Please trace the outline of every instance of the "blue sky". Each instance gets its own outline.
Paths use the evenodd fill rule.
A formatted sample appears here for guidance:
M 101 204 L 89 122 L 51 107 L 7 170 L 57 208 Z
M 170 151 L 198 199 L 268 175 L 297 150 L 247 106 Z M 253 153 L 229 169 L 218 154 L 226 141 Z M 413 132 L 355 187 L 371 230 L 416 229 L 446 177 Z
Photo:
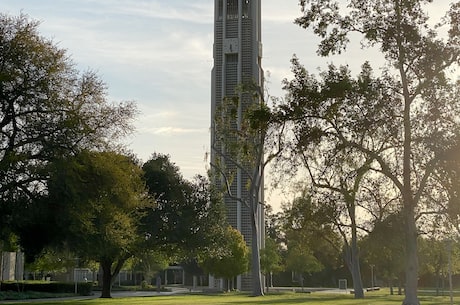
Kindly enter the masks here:
M 0 12 L 18 16 L 22 12 L 41 22 L 40 33 L 68 51 L 79 70 L 95 69 L 108 86 L 108 93 L 110 101 L 136 100 L 141 113 L 135 123 L 137 132 L 126 141 L 130 149 L 146 162 L 153 152 L 169 154 L 173 162 L 177 164 L 186 178 L 190 178 L 196 174 L 205 174 L 207 164 L 204 157 L 209 148 L 210 105 L 213 33 L 213 0 L 54 0 L 0 0 Z M 364 60 L 378 60 L 380 54 L 371 50 L 361 50 L 358 43 L 343 56 L 329 59 L 317 58 L 315 51 L 318 40 L 310 33 L 293 24 L 293 19 L 301 14 L 297 0 L 262 0 L 262 15 L 263 69 L 270 74 L 268 88 L 271 96 L 282 96 L 281 79 L 290 77 L 290 59 L 294 52 L 311 71 L 324 66 L 329 62 L 340 64 L 349 64 L 356 73 Z M 445 10 L 449 0 L 435 1 L 443 6 L 440 12 Z

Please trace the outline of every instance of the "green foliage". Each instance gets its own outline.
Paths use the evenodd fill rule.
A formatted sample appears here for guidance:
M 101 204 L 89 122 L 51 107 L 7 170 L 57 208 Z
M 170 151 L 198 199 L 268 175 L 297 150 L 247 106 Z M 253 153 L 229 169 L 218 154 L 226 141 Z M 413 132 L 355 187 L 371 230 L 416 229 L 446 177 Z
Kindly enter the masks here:
M 331 75 L 322 75 L 322 80 L 318 82 L 294 61 L 295 79 L 286 85 L 295 106 L 291 107 L 296 118 L 302 118 L 297 125 L 296 134 L 314 135 L 316 141 L 310 142 L 303 137 L 298 146 L 305 152 L 302 156 L 322 155 L 330 164 L 342 167 L 364 160 L 369 163 L 369 169 L 391 181 L 403 203 L 400 207 L 405 225 L 406 265 L 405 305 L 417 305 L 417 220 L 422 219 L 417 213 L 426 209 L 444 211 L 443 207 L 428 204 L 435 200 L 442 202 L 439 185 L 433 181 L 433 174 L 445 151 L 456 145 L 460 131 L 458 116 L 460 105 L 457 97 L 459 82 L 450 78 L 458 69 L 460 54 L 458 34 L 460 3 L 452 3 L 446 15 L 438 24 L 429 21 L 430 13 L 427 7 L 433 1 L 417 0 L 412 1 L 400 0 L 343 1 L 327 0 L 323 1 L 299 0 L 302 15 L 294 21 L 302 27 L 310 29 L 321 39 L 317 52 L 323 57 L 345 51 L 352 33 L 362 35 L 361 46 L 378 48 L 385 62 L 380 78 L 369 77 L 370 66 L 366 64 L 357 80 L 350 79 L 330 68 Z M 341 183 L 345 181 L 347 172 L 333 174 L 311 163 L 308 174 L 319 174 L 323 177 L 336 177 Z M 355 181 L 354 191 L 346 196 L 356 197 L 365 181 Z M 304 133 L 313 126 L 319 126 L 322 132 Z M 326 148 L 333 153 L 325 155 L 318 148 Z M 333 86 L 328 86 L 327 80 L 332 80 Z M 358 176 L 358 172 L 347 176 Z M 350 86 L 357 89 L 349 90 Z
M 260 256 L 262 273 L 266 275 L 279 272 L 283 270 L 281 256 L 280 251 L 281 253 L 280 245 L 276 244 L 275 240 L 271 238 L 267 237 L 265 240 L 265 247 L 261 249 Z
M 225 235 L 225 244 L 221 245 L 221 249 L 220 253 L 209 256 L 203 258 L 200 264 L 206 271 L 218 277 L 221 277 L 226 279 L 230 279 L 248 271 L 249 265 L 249 250 L 243 237 L 239 231 L 228 225 Z
M 134 259 L 133 266 L 132 270 L 141 271 L 146 283 L 150 284 L 155 274 L 167 268 L 171 262 L 171 257 L 162 252 L 154 249 L 150 249 L 141 249 Z
M 53 222 L 53 208 L 46 210 L 47 182 L 50 176 L 48 165 L 63 156 L 72 156 L 85 149 L 106 149 L 117 146 L 116 142 L 133 130 L 132 121 L 137 112 L 134 102 L 110 103 L 107 98 L 106 85 L 92 70 L 79 73 L 67 52 L 51 40 L 40 36 L 38 29 L 39 22 L 32 20 L 23 13 L 16 17 L 0 13 L 0 130 L 0 216 L 0 239 L 7 239 L 12 233 L 19 236 L 21 245 L 26 251 L 29 260 L 40 253 L 44 244 L 50 243 L 59 232 Z M 40 235 L 36 232 L 47 232 Z
M 265 215 L 264 220 L 265 218 L 265 223 L 266 237 L 274 241 L 278 244 L 282 243 L 284 239 L 282 226 L 283 224 L 283 216 L 281 212 L 274 213 L 271 205 L 267 204 L 264 209 Z
M 54 171 L 49 184 L 50 200 L 59 209 L 54 212 L 60 217 L 56 220 L 63 229 L 68 228 L 68 236 L 69 246 L 82 257 L 94 258 L 118 256 L 122 253 L 130 253 L 131 249 L 141 237 L 137 231 L 139 218 L 145 209 L 153 204 L 146 195 L 145 188 L 142 178 L 142 172 L 139 166 L 135 164 L 131 158 L 114 152 L 93 152 L 85 151 L 74 157 L 66 158 L 59 162 L 54 163 Z
M 260 155 L 266 152 L 266 157 L 270 162 L 279 152 L 280 138 L 282 127 L 282 123 L 265 101 L 259 88 L 255 88 L 255 85 L 243 85 L 237 90 L 241 95 L 242 101 L 238 96 L 226 97 L 216 110 L 214 126 L 216 133 L 216 137 L 215 141 L 226 145 L 227 154 L 242 164 L 247 164 L 253 167 L 260 166 Z
M 404 238 L 404 228 L 401 214 L 393 214 L 380 221 L 375 222 L 372 232 L 361 240 L 360 245 L 361 253 L 364 265 L 374 265 L 379 272 L 379 276 L 390 284 L 395 280 L 400 279 L 404 272 L 404 261 L 405 255 Z
M 31 263 L 27 265 L 27 270 L 35 272 L 48 272 L 52 273 L 57 272 L 67 272 L 73 270 L 76 264 L 75 258 L 75 254 L 70 252 L 63 249 L 54 249 L 49 247 L 44 249 L 36 259 Z
M 331 220 L 335 217 L 332 210 L 326 205 L 313 201 L 311 197 L 304 191 L 300 196 L 294 199 L 292 203 L 283 207 L 282 215 L 283 225 L 283 230 L 285 234 L 286 244 L 289 253 L 292 247 L 294 256 L 304 256 L 309 259 L 312 263 L 312 272 L 318 269 L 315 264 L 326 266 L 332 269 L 336 269 L 340 264 L 339 260 L 343 243 L 340 237 L 334 229 Z
M 16 234 L 8 230 L 9 231 L 5 230 L 2 232 L 4 236 L 2 241 L 2 237 L 0 234 L 0 251 L 13 252 L 19 251 L 20 247 L 20 243 L 19 238 Z
M 104 297 L 110 297 L 110 289 L 113 279 L 118 273 L 127 259 L 136 253 L 146 241 L 142 230 L 140 221 L 146 209 L 152 208 L 153 202 L 148 196 L 142 177 L 142 170 L 131 157 L 109 151 L 100 152 L 82 151 L 79 155 L 68 157 L 53 163 L 49 185 L 48 209 L 53 208 L 55 221 L 69 248 L 81 258 L 99 261 L 103 272 L 102 282 Z
M 459 259 L 460 247 L 457 241 L 451 240 L 439 240 L 435 239 L 419 238 L 418 245 L 419 243 L 419 253 L 421 270 L 420 275 L 431 274 L 440 277 L 444 277 L 448 275 L 450 268 L 453 275 L 460 273 L 460 261 Z M 449 267 L 449 259 L 452 261 Z
M 210 253 L 221 240 L 225 226 L 225 214 L 220 197 L 205 177 L 197 176 L 191 181 L 185 180 L 180 173 L 178 167 L 172 163 L 167 155 L 155 154 L 143 165 L 144 177 L 150 195 L 156 199 L 158 205 L 144 216 L 144 229 L 147 235 L 150 246 L 165 253 L 174 261 L 179 262 L 184 259 L 199 256 L 203 253 Z
M 75 283 L 53 282 L 45 282 L 47 283 L 39 282 L 0 282 L 0 291 L 10 291 L 31 292 L 54 293 L 54 294 L 65 293 L 75 293 Z M 77 283 L 77 290 L 78 294 L 84 296 L 88 296 L 92 294 L 93 283 Z
M 0 14 L 0 97 L 0 124 L 2 131 L 0 135 L 0 209 L 9 203 L 17 206 L 18 202 L 29 200 L 44 190 L 48 174 L 42 167 L 50 161 L 65 154 L 71 154 L 82 148 L 102 148 L 111 145 L 118 139 L 132 130 L 131 121 L 136 113 L 136 107 L 132 102 L 112 104 L 107 101 L 106 86 L 95 73 L 90 71 L 82 73 L 76 70 L 66 51 L 60 48 L 50 40 L 40 36 L 38 32 L 38 22 L 30 20 L 24 13 L 17 17 Z M 12 214 L 16 209 L 9 210 Z
M 324 267 L 313 254 L 313 251 L 307 246 L 300 244 L 296 243 L 291 245 L 288 250 L 286 261 L 286 268 L 299 274 L 309 274 L 321 271 Z

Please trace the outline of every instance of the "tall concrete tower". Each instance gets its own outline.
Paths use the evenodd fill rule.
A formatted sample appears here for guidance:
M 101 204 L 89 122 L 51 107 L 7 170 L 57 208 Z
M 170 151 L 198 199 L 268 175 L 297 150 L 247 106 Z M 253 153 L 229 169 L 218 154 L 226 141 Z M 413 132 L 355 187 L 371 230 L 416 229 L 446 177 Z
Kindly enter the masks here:
M 252 103 L 256 102 L 247 94 L 237 93 L 236 86 L 246 83 L 255 83 L 262 89 L 263 73 L 261 66 L 262 51 L 261 36 L 261 0 L 215 0 L 214 41 L 213 55 L 214 59 L 214 67 L 212 71 L 212 102 L 211 115 L 213 123 L 216 112 L 225 97 L 233 97 L 238 96 L 240 101 L 238 111 L 239 117 L 231 124 L 232 128 L 239 128 L 242 112 Z M 251 211 L 239 200 L 225 196 L 224 200 L 227 210 L 227 215 L 229 223 L 241 232 L 250 249 L 252 241 Z M 231 185 L 231 193 L 238 198 L 242 198 L 248 195 L 248 176 L 242 171 L 236 168 L 231 161 L 225 158 L 221 158 L 220 162 L 233 177 Z M 251 273 L 239 276 L 236 280 L 236 288 L 242 290 L 252 290 Z M 264 237 L 264 231 L 263 210 L 259 209 L 258 221 L 259 227 L 259 249 Z M 223 143 L 215 143 L 215 126 L 211 127 L 211 145 L 225 155 L 225 148 Z M 212 150 L 211 155 L 211 162 L 215 162 L 221 155 Z M 263 203 L 263 184 L 258 197 Z M 216 179 L 215 183 L 221 185 L 223 180 Z

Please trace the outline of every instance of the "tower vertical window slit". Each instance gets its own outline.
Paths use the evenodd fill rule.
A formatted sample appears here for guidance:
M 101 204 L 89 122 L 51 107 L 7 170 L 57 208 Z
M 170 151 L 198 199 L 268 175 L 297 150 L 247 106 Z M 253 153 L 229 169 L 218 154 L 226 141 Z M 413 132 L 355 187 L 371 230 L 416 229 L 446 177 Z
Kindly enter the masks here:
M 228 0 L 227 3 L 227 19 L 238 19 L 238 0 Z
M 223 1 L 225 0 L 219 0 L 218 3 L 218 20 L 221 20 L 223 16 Z

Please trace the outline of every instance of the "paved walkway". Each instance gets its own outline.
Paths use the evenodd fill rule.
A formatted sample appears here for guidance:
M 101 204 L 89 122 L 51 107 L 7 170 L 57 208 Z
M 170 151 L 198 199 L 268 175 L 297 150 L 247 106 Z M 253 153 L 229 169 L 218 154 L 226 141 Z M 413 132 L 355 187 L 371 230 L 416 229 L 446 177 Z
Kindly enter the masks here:
M 187 293 L 191 290 L 184 288 L 179 288 L 175 287 L 170 289 L 172 290 L 167 292 L 145 291 L 112 291 L 111 295 L 113 299 L 114 298 L 135 297 L 142 297 L 164 295 L 170 295 L 174 294 Z M 16 300 L 6 300 L 0 301 L 0 304 L 4 305 L 9 304 L 28 303 L 55 302 L 57 303 L 64 300 L 82 300 L 99 298 L 101 294 L 97 290 L 94 295 L 88 296 L 74 296 L 59 298 L 34 299 Z
M 168 287 L 171 291 L 166 292 L 146 291 L 112 291 L 111 295 L 113 299 L 114 298 L 137 297 L 143 297 L 163 295 L 170 295 L 184 293 L 188 293 L 191 291 L 187 288 L 175 287 Z M 50 303 L 51 302 L 56 302 L 57 304 L 61 301 L 66 300 L 78 300 L 95 299 L 100 297 L 100 292 L 96 291 L 94 295 L 88 296 L 73 296 L 61 298 L 32 299 L 20 300 L 8 300 L 0 301 L 1 305 L 13 304 L 28 303 L 36 303 L 38 304 L 44 302 Z M 305 287 L 303 292 L 310 293 L 334 293 L 349 294 L 350 290 L 335 289 L 327 288 L 311 288 Z M 289 291 L 302 292 L 302 287 L 271 287 L 268 291 Z

